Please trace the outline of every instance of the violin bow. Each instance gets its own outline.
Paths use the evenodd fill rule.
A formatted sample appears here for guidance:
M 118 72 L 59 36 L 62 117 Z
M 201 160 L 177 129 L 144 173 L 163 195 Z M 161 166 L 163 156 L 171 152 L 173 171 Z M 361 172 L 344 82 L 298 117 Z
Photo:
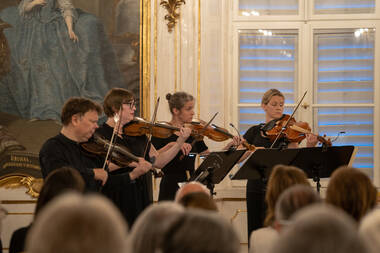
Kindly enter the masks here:
M 282 127 L 280 132 L 277 136 L 276 139 L 275 139 L 270 147 L 271 148 L 273 148 L 274 145 L 278 140 L 281 135 L 288 125 L 290 121 L 299 107 L 305 97 L 307 93 L 307 90 L 306 90 L 302 97 L 295 108 L 290 116 L 283 127 Z
M 107 162 L 109 158 L 110 153 L 114 146 L 113 143 L 116 132 L 119 130 L 121 124 L 120 115 L 122 115 L 123 105 L 123 103 L 122 103 L 119 110 L 119 115 L 116 114 L 114 117 L 114 120 L 116 124 L 113 130 L 113 131 L 110 142 L 107 152 L 104 162 L 103 166 L 103 170 L 105 170 Z
M 151 126 L 155 125 L 157 113 L 160 99 L 160 97 L 158 97 L 156 102 L 154 112 L 152 116 L 151 122 Z M 150 133 L 148 137 L 148 138 L 144 151 L 144 160 L 147 153 L 148 147 L 151 142 L 152 134 L 152 130 L 153 128 L 151 127 L 150 129 Z

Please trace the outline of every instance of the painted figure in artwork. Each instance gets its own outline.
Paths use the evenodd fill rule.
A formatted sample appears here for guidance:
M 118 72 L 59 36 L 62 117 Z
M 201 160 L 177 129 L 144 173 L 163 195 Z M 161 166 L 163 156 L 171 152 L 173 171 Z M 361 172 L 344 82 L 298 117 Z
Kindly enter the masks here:
M 125 82 L 121 74 L 117 63 L 115 54 L 101 23 L 95 16 L 75 8 L 70 0 L 21 0 L 18 7 L 11 7 L 4 9 L 0 12 L 0 19 L 10 24 L 12 28 L 5 30 L 4 33 L 9 43 L 11 54 L 11 70 L 7 75 L 0 79 L 0 111 L 6 112 L 30 119 L 59 119 L 60 109 L 65 101 L 72 96 L 82 96 L 100 102 L 110 88 L 123 86 Z

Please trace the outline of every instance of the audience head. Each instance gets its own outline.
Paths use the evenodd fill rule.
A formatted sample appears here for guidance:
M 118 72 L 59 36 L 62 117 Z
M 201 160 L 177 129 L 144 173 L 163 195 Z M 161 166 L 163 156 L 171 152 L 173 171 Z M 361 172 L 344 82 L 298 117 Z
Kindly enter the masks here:
M 279 197 L 275 206 L 275 223 L 276 229 L 280 229 L 281 226 L 286 225 L 290 222 L 291 216 L 301 209 L 309 205 L 321 202 L 320 196 L 313 190 L 311 186 L 297 184 L 297 185 L 292 186 L 285 190 Z
M 273 168 L 268 181 L 266 194 L 265 196 L 265 200 L 267 204 L 267 215 L 264 222 L 266 226 L 271 226 L 274 221 L 274 213 L 275 205 L 281 193 L 292 185 L 301 184 L 310 186 L 310 184 L 305 173 L 300 169 L 293 166 L 277 165 L 273 167 Z
M 192 95 L 185 92 L 177 92 L 172 94 L 168 93 L 166 96 L 166 98 L 168 101 L 170 112 L 173 114 L 175 110 L 180 111 L 185 105 L 187 103 L 191 101 L 194 101 L 194 97 Z
M 82 177 L 78 171 L 70 167 L 63 167 L 53 171 L 46 177 L 37 202 L 35 213 L 37 215 L 43 207 L 53 199 L 59 195 L 68 191 L 73 191 L 83 193 L 85 188 L 85 183 Z
M 113 89 L 109 90 L 104 99 L 103 107 L 104 111 L 104 112 L 107 116 L 108 117 L 113 117 L 116 112 L 118 112 L 121 107 L 122 104 L 133 103 L 134 101 L 134 97 L 133 93 L 125 89 L 121 88 L 111 88 Z
M 187 208 L 196 208 L 213 211 L 218 211 L 218 209 L 215 202 L 211 197 L 210 195 L 205 193 L 206 192 L 192 192 L 183 196 L 179 201 L 180 204 Z
M 376 209 L 365 215 L 361 221 L 359 228 L 359 233 L 372 251 L 373 252 L 380 252 L 380 209 Z
M 176 193 L 175 200 L 175 202 L 179 202 L 181 198 L 187 194 L 195 192 L 203 192 L 210 196 L 210 192 L 208 188 L 204 185 L 198 182 L 194 181 L 187 183 L 181 187 L 180 187 Z
M 151 206 L 147 207 L 139 217 L 138 217 L 131 230 L 128 247 L 130 248 L 129 252 L 138 253 L 155 253 L 157 248 L 161 245 L 164 233 L 168 228 L 171 223 L 176 220 L 178 216 L 184 212 L 184 208 L 180 205 L 173 202 L 164 201 Z
M 31 253 L 102 253 L 106 252 L 123 253 L 126 251 L 126 245 L 127 227 L 122 216 L 110 201 L 99 195 L 89 196 L 84 196 L 72 193 L 68 193 L 58 197 L 41 210 L 27 236 L 26 245 L 26 252 Z
M 360 221 L 361 218 L 374 207 L 376 203 L 377 191 L 368 177 L 360 171 L 354 168 L 343 166 L 334 171 L 329 181 L 326 194 L 326 202 L 342 209 L 352 216 L 356 221 Z
M 91 112 L 96 112 L 98 116 L 102 113 L 102 111 L 101 106 L 97 103 L 89 99 L 80 97 L 70 97 L 65 103 L 62 109 L 61 114 L 61 121 L 64 126 L 71 124 L 73 120 L 73 116 L 76 117 L 74 120 L 78 118 L 83 117 L 86 113 Z
M 192 253 L 196 252 L 203 253 L 236 253 L 240 252 L 240 243 L 238 237 L 230 223 L 225 220 L 222 216 L 215 212 L 196 209 L 187 209 L 186 212 L 179 217 L 172 223 L 163 236 L 163 241 L 159 252 L 164 253 Z
M 367 253 L 368 249 L 362 240 L 358 235 L 354 220 L 342 211 L 334 207 L 323 204 L 316 204 L 305 208 L 296 213 L 292 219 L 292 224 L 282 231 L 277 242 L 271 250 L 274 253 L 299 253 L 303 252 L 314 253 L 318 253 L 322 252 L 327 253 Z

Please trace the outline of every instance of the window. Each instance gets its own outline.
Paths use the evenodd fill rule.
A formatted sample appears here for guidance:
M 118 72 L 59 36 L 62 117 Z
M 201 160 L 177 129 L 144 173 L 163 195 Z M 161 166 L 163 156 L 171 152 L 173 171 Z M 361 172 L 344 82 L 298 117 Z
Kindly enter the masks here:
M 358 13 L 375 13 L 375 0 L 312 0 L 309 5 L 307 0 L 297 1 L 284 1 L 256 0 L 239 0 L 238 15 L 247 17 L 245 19 L 233 18 L 233 31 L 235 38 L 235 55 L 238 65 L 233 75 L 236 83 L 236 110 L 239 129 L 243 135 L 249 127 L 265 120 L 260 104 L 263 93 L 270 88 L 276 88 L 283 92 L 286 98 L 285 113 L 290 114 L 299 97 L 305 90 L 309 90 L 309 108 L 297 111 L 296 120 L 307 120 L 312 127 L 313 132 L 322 136 L 325 134 L 335 141 L 332 145 L 354 145 L 358 149 L 353 166 L 374 177 L 378 185 L 380 181 L 379 158 L 374 155 L 379 144 L 373 136 L 378 128 L 375 113 L 380 102 L 376 100 L 375 91 L 379 85 L 375 78 L 375 53 L 377 20 L 371 20 L 371 16 L 367 16 L 366 20 L 358 20 Z M 342 14 L 331 20 L 315 20 L 307 15 L 318 14 L 327 18 L 335 14 Z M 298 21 L 289 16 L 297 14 L 306 19 Z M 252 11 L 259 12 L 260 15 L 252 15 Z M 281 21 L 277 15 L 283 15 Z M 277 16 L 271 19 L 271 14 Z
M 374 13 L 375 9 L 375 0 L 314 0 L 314 13 L 317 14 L 351 14 L 370 13 Z
M 294 15 L 298 14 L 298 0 L 280 0 L 282 1 L 274 0 L 239 0 L 239 14 L 243 16 L 252 16 L 275 15 Z

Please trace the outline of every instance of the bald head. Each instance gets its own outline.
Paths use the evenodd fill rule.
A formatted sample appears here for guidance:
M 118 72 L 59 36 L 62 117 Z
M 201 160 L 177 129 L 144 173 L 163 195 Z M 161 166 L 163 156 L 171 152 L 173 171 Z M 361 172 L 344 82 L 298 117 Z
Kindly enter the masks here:
M 194 181 L 192 182 L 190 182 L 184 185 L 179 189 L 178 190 L 175 197 L 175 202 L 179 202 L 184 196 L 190 193 L 199 192 L 203 192 L 210 196 L 210 192 L 206 186 L 198 182 Z

